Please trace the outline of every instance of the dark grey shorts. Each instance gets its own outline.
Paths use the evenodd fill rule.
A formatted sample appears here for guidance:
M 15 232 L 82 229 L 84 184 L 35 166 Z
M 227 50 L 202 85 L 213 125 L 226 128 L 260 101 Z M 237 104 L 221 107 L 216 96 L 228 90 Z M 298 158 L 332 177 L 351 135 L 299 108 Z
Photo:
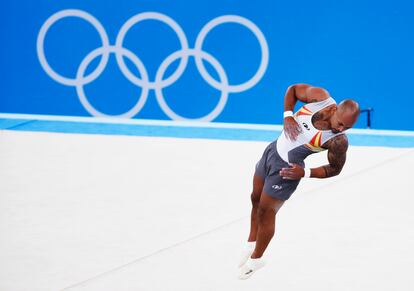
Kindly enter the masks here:
M 289 164 L 282 159 L 277 152 L 276 147 L 276 140 L 268 145 L 263 154 L 260 160 L 256 165 L 255 175 L 259 176 L 264 179 L 264 184 L 263 191 L 267 194 L 274 198 L 285 201 L 290 198 L 290 197 L 296 189 L 300 181 L 301 180 L 293 180 L 283 179 L 279 174 L 279 172 L 282 168 L 289 167 Z M 303 161 L 300 165 L 300 162 L 299 165 L 304 166 Z

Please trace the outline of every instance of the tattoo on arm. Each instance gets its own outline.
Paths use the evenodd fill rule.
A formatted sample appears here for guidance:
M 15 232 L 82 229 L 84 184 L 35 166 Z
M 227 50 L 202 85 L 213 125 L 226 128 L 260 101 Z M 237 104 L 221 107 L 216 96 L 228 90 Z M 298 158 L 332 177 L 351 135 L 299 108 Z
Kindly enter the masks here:
M 332 139 L 333 140 L 329 143 L 328 152 L 328 158 L 329 164 L 323 167 L 325 171 L 326 177 L 330 177 L 338 175 L 341 171 L 345 163 L 346 159 L 346 152 L 348 148 L 348 140 L 345 134 L 336 137 Z

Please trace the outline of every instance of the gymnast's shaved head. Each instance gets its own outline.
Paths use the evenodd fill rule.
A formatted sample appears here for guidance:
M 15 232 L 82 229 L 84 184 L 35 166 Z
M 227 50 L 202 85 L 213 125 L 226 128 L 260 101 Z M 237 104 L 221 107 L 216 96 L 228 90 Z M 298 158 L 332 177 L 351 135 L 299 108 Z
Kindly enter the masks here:
M 352 127 L 356 122 L 358 118 L 360 113 L 360 109 L 359 104 L 355 101 L 350 99 L 346 99 L 341 102 L 337 107 L 336 112 L 332 115 L 331 122 L 332 130 L 334 133 L 338 133 L 348 129 Z

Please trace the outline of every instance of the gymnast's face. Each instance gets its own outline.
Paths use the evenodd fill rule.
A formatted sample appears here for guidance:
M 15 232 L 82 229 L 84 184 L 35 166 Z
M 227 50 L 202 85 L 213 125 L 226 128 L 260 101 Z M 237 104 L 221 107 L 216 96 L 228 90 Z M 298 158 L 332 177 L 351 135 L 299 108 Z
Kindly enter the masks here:
M 352 127 L 356 122 L 358 118 L 359 114 L 352 110 L 343 107 L 343 106 L 339 105 L 336 110 L 331 119 L 331 129 L 333 133 L 340 133 Z

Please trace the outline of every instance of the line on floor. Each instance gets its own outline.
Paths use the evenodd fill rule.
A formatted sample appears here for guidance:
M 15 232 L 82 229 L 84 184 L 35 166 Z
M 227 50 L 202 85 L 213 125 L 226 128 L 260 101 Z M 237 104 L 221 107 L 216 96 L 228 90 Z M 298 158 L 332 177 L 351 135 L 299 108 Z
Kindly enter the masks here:
M 166 247 L 158 250 L 147 255 L 140 257 L 129 262 L 96 275 L 92 277 L 82 281 L 75 283 L 60 290 L 62 291 L 67 290 L 84 285 L 93 281 L 101 278 L 139 262 L 143 260 L 161 253 L 194 240 L 198 238 L 209 234 L 227 227 L 237 223 L 247 218 L 251 215 L 247 215 L 231 221 L 207 231 L 202 233 L 200 233 L 187 239 Z M 304 193 L 317 192 L 321 189 L 329 187 L 340 182 L 346 181 L 350 178 L 372 170 L 399 159 L 411 154 L 414 153 L 414 150 L 410 150 L 374 165 L 367 168 L 362 169 L 339 180 L 329 183 L 322 185 L 319 187 L 302 192 Z

